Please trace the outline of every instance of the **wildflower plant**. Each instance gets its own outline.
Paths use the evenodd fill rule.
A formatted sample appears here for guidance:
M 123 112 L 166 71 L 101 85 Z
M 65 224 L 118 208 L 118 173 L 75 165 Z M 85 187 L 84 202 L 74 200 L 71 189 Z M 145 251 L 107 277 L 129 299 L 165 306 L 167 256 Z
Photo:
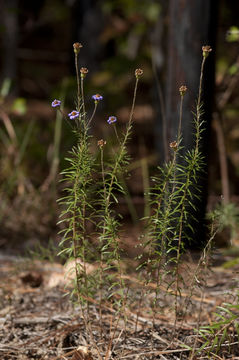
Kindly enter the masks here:
M 106 164 L 104 150 L 107 145 L 106 141 L 102 139 L 98 140 L 98 152 L 93 152 L 91 144 L 96 142 L 89 133 L 90 128 L 93 124 L 94 117 L 99 103 L 103 100 L 103 96 L 99 94 L 93 95 L 94 107 L 90 117 L 86 110 L 84 92 L 84 82 L 89 70 L 83 66 L 79 71 L 78 58 L 82 45 L 76 42 L 73 47 L 75 56 L 75 61 L 77 88 L 77 102 L 74 109 L 66 117 L 72 126 L 76 141 L 67 158 L 69 167 L 61 172 L 62 180 L 65 185 L 65 195 L 58 201 L 63 208 L 59 223 L 64 223 L 64 228 L 61 232 L 62 236 L 60 255 L 65 255 L 73 262 L 74 280 L 74 288 L 72 292 L 72 297 L 78 296 L 76 301 L 80 304 L 86 327 L 89 327 L 89 305 L 94 293 L 99 292 L 99 311 L 100 323 L 102 323 L 102 316 L 103 302 L 110 300 L 120 315 L 125 305 L 127 292 L 122 275 L 118 230 L 120 224 L 114 208 L 118 201 L 116 196 L 117 192 L 124 192 L 119 180 L 119 174 L 124 172 L 129 160 L 126 146 L 131 134 L 136 96 L 139 78 L 144 71 L 137 69 L 135 73 L 135 84 L 132 104 L 129 119 L 124 133 L 119 137 L 115 124 L 118 119 L 114 116 L 110 116 L 107 121 L 109 125 L 113 126 L 119 142 L 119 147 L 112 157 L 112 162 Z M 96 270 L 90 275 L 87 271 L 87 265 L 93 258 Z M 52 106 L 63 113 L 60 100 L 54 99 Z M 107 288 L 107 293 L 103 290 Z
M 65 194 L 59 201 L 63 208 L 59 222 L 65 224 L 65 228 L 61 231 L 62 237 L 60 254 L 64 254 L 73 262 L 74 280 L 73 297 L 77 296 L 77 301 L 80 305 L 83 317 L 92 342 L 98 348 L 94 341 L 90 318 L 90 304 L 97 295 L 99 310 L 99 320 L 102 338 L 104 305 L 110 305 L 117 315 L 115 319 L 115 330 L 122 317 L 126 330 L 127 318 L 126 308 L 129 294 L 123 275 L 119 233 L 121 224 L 120 217 L 117 213 L 118 193 L 126 194 L 126 189 L 121 180 L 130 160 L 127 150 L 127 144 L 132 134 L 133 117 L 139 80 L 144 73 L 141 69 L 135 69 L 135 83 L 132 103 L 129 118 L 124 133 L 119 135 L 117 129 L 117 117 L 111 114 L 106 121 L 114 132 L 118 143 L 118 149 L 110 152 L 112 157 L 106 161 L 105 150 L 108 144 L 106 139 L 95 140 L 89 130 L 93 127 L 97 108 L 103 100 L 103 96 L 97 93 L 91 97 L 94 106 L 90 116 L 86 108 L 84 92 L 84 82 L 88 73 L 88 68 L 78 68 L 78 58 L 82 45 L 75 42 L 74 47 L 77 88 L 77 101 L 74 109 L 65 117 L 72 126 L 76 141 L 67 158 L 69 164 L 68 168 L 62 171 L 62 180 L 65 185 Z M 195 202 L 200 196 L 198 178 L 204 167 L 204 161 L 200 146 L 203 131 L 202 106 L 202 84 L 205 61 L 211 51 L 210 46 L 203 46 L 202 51 L 202 61 L 198 96 L 194 118 L 194 146 L 185 153 L 182 144 L 183 102 L 188 90 L 185 84 L 179 87 L 180 104 L 178 130 L 168 146 L 172 156 L 165 165 L 158 168 L 158 173 L 152 178 L 153 186 L 149 189 L 150 207 L 150 214 L 143 219 L 146 224 L 146 231 L 141 244 L 142 252 L 138 258 L 146 258 L 138 267 L 140 282 L 143 285 L 139 302 L 139 309 L 144 296 L 149 292 L 153 292 L 153 299 L 151 305 L 153 316 L 153 325 L 160 300 L 161 285 L 166 283 L 166 292 L 174 296 L 175 329 L 180 314 L 179 303 L 182 285 L 184 280 L 179 270 L 182 255 L 185 249 L 185 240 L 189 242 L 193 233 L 190 219 L 194 219 Z M 105 360 L 109 358 L 115 332 L 113 331 L 106 350 Z M 55 99 L 52 103 L 52 107 L 64 114 L 60 100 Z M 94 259 L 95 270 L 89 274 L 86 266 Z M 213 236 L 210 237 L 207 254 L 211 248 Z M 97 151 L 93 151 L 92 143 L 97 145 Z M 198 268 L 194 279 L 198 277 Z M 135 329 L 137 329 L 138 312 Z M 196 286 L 194 281 L 191 288 Z M 154 283 L 153 289 L 149 285 Z
M 159 303 L 160 286 L 166 277 L 171 280 L 167 283 L 168 292 L 172 294 L 175 298 L 175 328 L 177 319 L 179 315 L 178 300 L 180 296 L 180 290 L 183 279 L 179 271 L 179 267 L 181 256 L 184 251 L 184 243 L 192 240 L 189 234 L 193 234 L 194 231 L 191 225 L 191 219 L 197 220 L 193 218 L 193 213 L 196 209 L 194 204 L 196 199 L 200 198 L 200 189 L 198 185 L 198 178 L 204 167 L 204 160 L 200 148 L 200 141 L 202 136 L 204 120 L 202 118 L 202 86 L 203 72 L 206 58 L 211 50 L 209 46 L 202 47 L 202 60 L 199 87 L 198 98 L 196 104 L 196 110 L 194 114 L 194 145 L 192 149 L 187 151 L 186 154 L 182 154 L 182 135 L 183 101 L 187 91 L 187 87 L 183 85 L 179 88 L 180 104 L 178 131 L 176 139 L 169 144 L 171 151 L 171 159 L 162 167 L 158 168 L 158 175 L 153 177 L 154 186 L 152 187 L 150 192 L 152 212 L 147 220 L 147 231 L 142 244 L 143 248 L 148 251 L 148 256 L 146 261 L 140 265 L 139 270 L 142 266 L 146 272 L 144 277 L 145 285 L 152 281 L 156 282 L 154 299 L 152 305 L 154 315 Z

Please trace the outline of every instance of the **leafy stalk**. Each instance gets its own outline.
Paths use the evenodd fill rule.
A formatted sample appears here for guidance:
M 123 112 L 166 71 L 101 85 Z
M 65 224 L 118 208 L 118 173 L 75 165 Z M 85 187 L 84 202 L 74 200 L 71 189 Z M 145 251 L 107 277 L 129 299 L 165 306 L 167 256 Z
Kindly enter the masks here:
M 194 186 L 194 182 L 196 183 L 198 178 L 198 174 L 202 167 L 202 156 L 200 152 L 199 146 L 201 137 L 201 131 L 202 123 L 201 119 L 202 113 L 202 106 L 201 102 L 202 90 L 202 84 L 205 61 L 206 57 L 203 55 L 201 66 L 199 86 L 198 97 L 196 106 L 195 127 L 195 146 L 193 151 L 186 158 L 187 163 L 186 172 L 186 178 L 184 182 L 184 185 L 180 203 L 179 218 L 179 228 L 177 237 L 178 241 L 178 244 L 176 252 L 176 279 L 175 302 L 175 329 L 178 315 L 178 298 L 180 291 L 180 279 L 179 268 L 180 258 L 182 249 L 182 245 L 183 228 L 187 219 L 187 213 L 186 209 L 187 205 L 192 206 L 193 195 L 192 194 L 190 188 Z M 180 105 L 180 119 L 181 117 L 181 111 L 182 107 Z M 180 120 L 179 131 L 181 127 L 181 122 Z M 181 97 L 181 105 L 182 103 L 182 95 Z M 180 138 L 180 132 L 178 136 Z

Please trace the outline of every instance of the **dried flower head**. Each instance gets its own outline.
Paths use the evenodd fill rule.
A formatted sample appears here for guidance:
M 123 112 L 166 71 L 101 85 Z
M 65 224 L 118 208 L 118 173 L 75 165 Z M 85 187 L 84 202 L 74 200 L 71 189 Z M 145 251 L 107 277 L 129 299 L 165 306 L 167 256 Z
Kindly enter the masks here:
M 77 54 L 79 54 L 81 48 L 83 47 L 81 43 L 77 42 L 73 44 L 74 53 Z
M 52 102 L 51 106 L 53 107 L 57 107 L 61 105 L 61 101 L 56 99 Z
M 135 71 L 135 75 L 137 79 L 143 75 L 143 70 L 139 68 L 140 69 L 136 69 Z
M 101 149 L 105 144 L 106 146 L 106 140 L 105 142 L 102 138 L 101 140 L 98 140 L 97 144 Z
M 88 72 L 88 69 L 86 67 L 82 67 L 80 70 L 81 76 L 83 79 L 85 77 Z
M 94 100 L 96 104 L 103 99 L 103 95 L 102 97 L 100 94 L 96 94 L 92 96 L 93 101 Z
M 202 46 L 203 56 L 205 59 L 207 57 L 212 50 L 212 48 L 208 45 L 204 46 Z
M 184 96 L 187 90 L 187 87 L 184 85 L 179 88 L 180 96 Z
M 175 152 L 177 150 L 178 146 L 177 142 L 175 141 L 174 141 L 170 143 L 170 148 L 172 148 Z
M 109 125 L 110 124 L 111 124 L 117 121 L 117 118 L 114 116 L 110 116 L 107 121 Z
M 76 118 L 79 117 L 79 112 L 75 110 L 72 111 L 72 112 L 68 114 L 68 115 L 71 120 Z

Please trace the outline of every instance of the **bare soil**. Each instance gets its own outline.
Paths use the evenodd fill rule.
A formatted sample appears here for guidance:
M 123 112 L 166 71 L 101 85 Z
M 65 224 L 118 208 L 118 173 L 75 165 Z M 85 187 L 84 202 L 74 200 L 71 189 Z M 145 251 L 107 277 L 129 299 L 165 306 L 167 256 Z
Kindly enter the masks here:
M 174 317 L 174 297 L 170 296 L 164 287 L 160 288 L 160 307 L 155 314 L 154 325 L 150 306 L 152 299 L 152 294 L 145 292 L 140 304 L 140 294 L 142 289 L 134 271 L 135 265 L 133 260 L 125 260 L 126 272 L 125 280 L 129 287 L 129 295 L 132 299 L 130 306 L 126 309 L 127 323 L 126 329 L 122 318 L 117 322 L 117 315 L 110 303 L 102 308 L 102 322 L 99 316 L 99 298 L 89 299 L 89 316 L 91 325 L 85 323 L 80 307 L 71 302 L 68 295 L 69 289 L 65 276 L 65 270 L 63 266 L 57 263 L 13 257 L 2 254 L 0 260 L 0 360 L 17 359 L 63 359 L 82 360 L 108 359 L 129 359 L 189 359 L 191 355 L 188 346 L 198 348 L 202 345 L 203 341 L 194 330 L 199 324 L 210 324 L 214 319 L 213 314 L 218 306 L 222 305 L 224 301 L 237 302 L 238 276 L 238 264 L 227 269 L 221 265 L 232 257 L 224 257 L 218 253 L 214 258 L 211 270 L 205 283 L 193 291 L 184 319 L 175 324 Z M 238 335 L 231 334 L 230 341 L 222 345 L 220 350 L 217 354 L 202 352 L 195 355 L 192 359 L 239 359 L 239 348 Z M 191 269 L 185 277 L 185 284 L 189 282 L 197 263 L 195 254 L 189 262 L 186 258 L 180 270 Z M 186 284 L 181 294 L 179 305 L 183 307 L 191 289 L 187 288 Z

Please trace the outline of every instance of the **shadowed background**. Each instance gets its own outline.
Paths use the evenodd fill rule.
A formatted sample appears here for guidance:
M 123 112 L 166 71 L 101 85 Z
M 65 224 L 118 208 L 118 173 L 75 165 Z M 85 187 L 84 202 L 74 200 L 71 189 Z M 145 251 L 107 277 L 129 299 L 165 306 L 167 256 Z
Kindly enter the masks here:
M 1 224 L 0 247 L 12 251 L 17 249 L 23 251 L 34 246 L 39 240 L 45 247 L 51 239 L 54 244 L 58 239 L 56 222 L 59 211 L 56 201 L 62 188 L 58 182 L 60 170 L 66 165 L 64 159 L 74 140 L 67 124 L 50 108 L 51 101 L 56 98 L 64 99 L 66 114 L 75 108 L 76 86 L 74 71 L 73 42 L 79 41 L 84 45 L 80 54 L 80 65 L 90 69 L 86 81 L 86 102 L 89 115 L 93 109 L 91 95 L 101 93 L 104 97 L 92 125 L 92 134 L 97 140 L 103 137 L 109 142 L 115 142 L 105 120 L 110 115 L 117 115 L 119 130 L 123 129 L 128 116 L 132 95 L 135 69 L 139 67 L 145 71 L 140 85 L 135 112 L 135 131 L 129 146 L 132 162 L 129 169 L 130 176 L 125 183 L 129 191 L 129 196 L 120 199 L 120 208 L 129 237 L 128 242 L 135 243 L 139 230 L 139 219 L 149 213 L 146 190 L 157 165 L 167 159 L 169 142 L 175 140 L 177 130 L 179 101 L 178 88 L 185 84 L 189 89 L 185 98 L 183 124 L 184 144 L 187 149 L 192 143 L 191 112 L 196 101 L 201 59 L 201 46 L 209 44 L 213 47 L 205 72 L 204 105 L 207 130 L 203 147 L 209 170 L 209 177 L 202 177 L 203 195 L 197 216 L 202 224 L 207 204 L 209 209 L 223 197 L 223 203 L 238 202 L 238 171 L 239 165 L 238 146 L 239 138 L 237 122 L 238 118 L 238 46 L 237 25 L 238 3 L 230 1 L 177 1 L 131 0 L 103 1 L 51 0 L 40 1 L 2 0 L 0 4 L 1 30 L 1 83 L 0 126 L 1 146 L 0 171 L 1 201 L 0 214 Z M 195 234 L 198 242 L 203 242 L 204 235 L 201 224 Z M 227 244 L 232 234 L 230 224 L 229 231 L 221 241 Z M 235 220 L 237 215 L 229 213 L 226 222 L 233 215 Z M 237 225 L 233 225 L 236 234 Z

